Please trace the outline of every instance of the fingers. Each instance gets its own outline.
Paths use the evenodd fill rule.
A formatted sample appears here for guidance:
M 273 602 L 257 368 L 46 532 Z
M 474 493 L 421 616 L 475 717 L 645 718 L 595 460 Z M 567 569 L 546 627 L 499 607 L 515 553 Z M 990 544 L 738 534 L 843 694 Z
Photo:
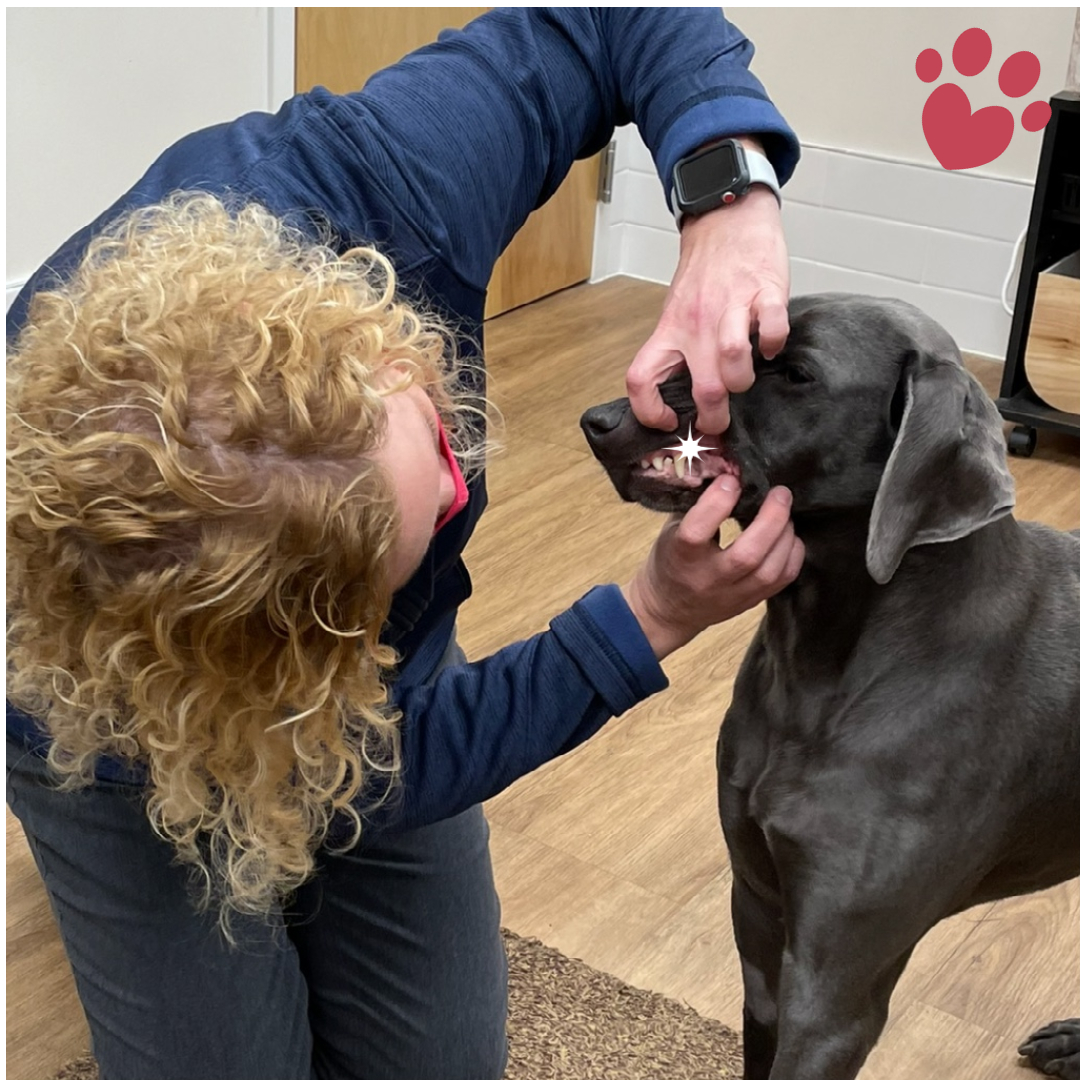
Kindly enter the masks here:
M 790 522 L 772 549 L 751 574 L 744 578 L 742 584 L 752 580 L 760 590 L 760 599 L 765 599 L 782 589 L 795 580 L 802 565 L 804 554 L 803 544 L 795 535 Z
M 760 353 L 767 360 L 771 360 L 784 349 L 789 332 L 788 312 L 786 299 L 781 293 L 769 291 L 759 295 L 757 309 L 758 341 Z
M 702 494 L 695 504 L 688 510 L 679 523 L 678 534 L 680 541 L 689 545 L 712 544 L 721 524 L 731 516 L 741 493 L 741 487 L 734 476 L 725 475 L 717 478 Z
M 805 556 L 805 545 L 801 539 L 795 537 L 786 563 L 782 573 L 784 584 L 789 584 L 797 578 L 802 568 Z
M 682 367 L 684 363 L 682 353 L 664 346 L 657 331 L 639 351 L 627 372 L 626 382 L 628 395 L 632 411 L 639 422 L 648 427 L 669 431 L 677 428 L 677 418 L 674 410 L 664 403 L 658 388 L 672 373 Z
M 804 546 L 795 536 L 790 517 L 791 494 L 784 487 L 770 491 L 753 523 L 725 550 L 717 547 L 714 539 L 721 523 L 731 515 L 742 491 L 733 477 L 725 476 L 714 481 L 684 517 L 673 516 L 665 523 L 646 563 L 623 593 L 659 659 L 686 643 L 706 627 L 740 614 L 783 589 L 797 576 L 804 558 Z
M 747 391 L 754 382 L 753 354 L 750 336 L 756 330 L 762 356 L 771 360 L 784 348 L 789 332 L 787 301 L 779 290 L 763 290 L 751 305 L 730 308 L 723 314 L 716 328 L 715 340 L 700 339 L 686 358 L 692 375 L 694 399 L 698 409 L 698 426 L 705 433 L 720 434 L 727 429 L 729 422 L 728 394 Z
M 779 289 L 763 290 L 749 305 L 736 305 L 726 309 L 715 325 L 683 339 L 676 348 L 670 333 L 658 329 L 637 354 L 627 373 L 626 384 L 632 411 L 639 421 L 647 427 L 670 431 L 677 426 L 676 413 L 665 404 L 659 391 L 659 384 L 685 365 L 690 371 L 697 414 L 696 425 L 701 432 L 718 435 L 727 430 L 730 422 L 729 395 L 746 391 L 753 385 L 754 375 L 751 333 L 756 330 L 761 354 L 770 360 L 784 348 L 789 332 L 786 297 Z
M 778 487 L 769 492 L 754 520 L 724 552 L 728 571 L 734 582 L 755 574 L 760 580 L 765 578 L 764 568 L 767 563 L 771 572 L 779 576 L 785 572 L 792 560 L 792 555 L 796 545 L 801 549 L 801 542 L 796 539 L 790 519 L 791 493 L 785 487 Z M 801 554 L 794 560 L 796 573 L 801 566 L 802 558 Z
M 697 408 L 696 426 L 704 433 L 721 434 L 729 426 L 729 394 L 747 389 L 753 383 L 753 371 L 749 338 L 750 314 L 748 309 L 736 306 L 725 311 L 712 331 L 696 337 L 686 350 L 686 361 L 691 373 L 694 400 Z
M 716 350 L 717 362 L 724 384 L 731 393 L 743 392 L 753 384 L 752 352 L 750 342 L 752 323 L 750 307 L 736 307 L 725 312 L 718 325 Z

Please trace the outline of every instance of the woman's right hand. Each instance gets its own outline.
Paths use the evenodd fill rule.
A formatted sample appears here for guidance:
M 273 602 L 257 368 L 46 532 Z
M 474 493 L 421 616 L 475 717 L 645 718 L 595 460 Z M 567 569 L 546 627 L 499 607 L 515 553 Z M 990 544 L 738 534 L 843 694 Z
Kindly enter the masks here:
M 734 617 L 780 591 L 794 580 L 802 566 L 805 547 L 795 535 L 790 518 L 791 494 L 785 487 L 772 488 L 753 522 L 726 548 L 717 547 L 716 537 L 722 523 L 731 515 L 740 495 L 740 486 L 733 476 L 720 476 L 685 515 L 674 515 L 665 523 L 644 565 L 622 591 L 659 660 L 686 644 L 707 627 Z

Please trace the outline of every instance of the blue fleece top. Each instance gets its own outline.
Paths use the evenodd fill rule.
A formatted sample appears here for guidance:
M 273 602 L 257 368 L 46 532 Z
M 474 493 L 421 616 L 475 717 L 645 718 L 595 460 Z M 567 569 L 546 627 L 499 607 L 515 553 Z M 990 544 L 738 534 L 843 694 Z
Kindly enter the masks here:
M 460 353 L 471 358 L 481 345 L 485 291 L 494 263 L 531 212 L 555 192 L 575 160 L 596 153 L 609 141 L 616 126 L 636 121 L 670 197 L 673 164 L 711 138 L 750 133 L 760 135 L 782 183 L 789 179 L 799 155 L 796 139 L 748 68 L 753 45 L 714 8 L 496 9 L 375 75 L 360 92 L 337 96 L 320 87 L 289 100 L 276 115 L 257 113 L 189 135 L 167 150 L 125 196 L 61 247 L 21 291 L 7 315 L 8 341 L 18 336 L 33 293 L 68 274 L 101 226 L 128 208 L 156 203 L 174 190 L 205 189 L 228 199 L 255 200 L 313 234 L 331 229 L 337 249 L 371 243 L 392 259 L 404 296 L 437 311 L 461 332 Z M 419 571 L 396 595 L 385 635 L 403 657 L 390 693 L 402 713 L 403 783 L 398 797 L 377 811 L 371 825 L 408 829 L 458 813 L 589 738 L 609 719 L 668 685 L 647 641 L 616 585 L 599 586 L 553 620 L 549 630 L 483 659 L 430 676 L 449 642 L 457 609 L 472 589 L 461 555 L 488 500 L 482 475 L 471 483 L 468 507 L 437 534 Z M 7 705 L 8 734 L 40 752 L 48 742 L 32 718 Z M 142 783 L 143 768 L 102 758 L 99 777 Z

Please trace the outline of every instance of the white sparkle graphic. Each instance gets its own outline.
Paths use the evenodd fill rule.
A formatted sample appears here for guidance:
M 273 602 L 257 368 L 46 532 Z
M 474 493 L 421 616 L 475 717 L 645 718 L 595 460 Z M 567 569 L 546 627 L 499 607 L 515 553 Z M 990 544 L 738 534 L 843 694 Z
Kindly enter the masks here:
M 692 475 L 692 467 L 693 461 L 701 457 L 703 450 L 707 449 L 700 444 L 700 437 L 694 438 L 692 434 L 692 425 L 688 422 L 688 434 L 685 439 L 680 437 L 680 445 L 663 449 L 679 452 L 681 458 L 687 460 L 687 475 Z

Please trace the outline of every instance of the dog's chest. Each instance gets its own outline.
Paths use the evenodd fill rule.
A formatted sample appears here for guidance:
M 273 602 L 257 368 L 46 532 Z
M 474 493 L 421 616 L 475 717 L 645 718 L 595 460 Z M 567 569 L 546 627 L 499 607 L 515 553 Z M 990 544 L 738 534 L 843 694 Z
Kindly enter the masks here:
M 857 649 L 842 657 L 828 652 L 819 663 L 811 650 L 793 651 L 790 642 L 762 630 L 744 660 L 723 727 L 721 766 L 732 786 L 744 792 L 755 818 L 768 816 L 767 798 L 809 785 L 822 774 L 851 763 L 855 744 L 866 741 L 870 729 L 885 722 L 903 699 L 903 665 L 883 667 L 876 657 L 866 657 Z

